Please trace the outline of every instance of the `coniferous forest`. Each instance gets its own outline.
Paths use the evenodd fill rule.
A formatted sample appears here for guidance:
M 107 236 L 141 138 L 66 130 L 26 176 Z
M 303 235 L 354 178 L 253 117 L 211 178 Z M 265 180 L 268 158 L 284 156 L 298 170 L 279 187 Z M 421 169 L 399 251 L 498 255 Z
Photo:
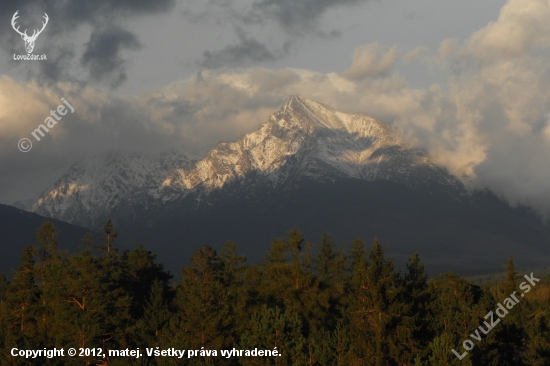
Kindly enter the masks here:
M 10 277 L 0 275 L 0 365 L 378 365 L 550 365 L 550 280 L 544 277 L 520 297 L 519 283 L 525 282 L 524 273 L 516 274 L 513 258 L 505 265 L 507 277 L 498 284 L 476 286 L 452 272 L 428 279 L 419 255 L 412 255 L 404 271 L 398 271 L 377 240 L 367 243 L 358 238 L 344 247 L 333 243 L 328 234 L 323 234 L 318 244 L 309 244 L 297 229 L 290 231 L 286 238 L 273 240 L 261 264 L 248 264 L 234 243 L 228 241 L 219 252 L 206 245 L 196 250 L 191 260 L 182 259 L 181 281 L 174 283 L 172 277 L 144 246 L 120 253 L 116 248 L 117 233 L 110 219 L 105 225 L 101 242 L 94 243 L 90 235 L 82 239 L 81 251 L 70 254 L 57 248 L 57 232 L 51 223 L 46 222 L 38 230 L 35 244 L 24 248 L 19 266 Z M 76 356 L 27 358 L 12 355 L 12 350 L 69 349 L 102 349 L 102 357 L 90 353 Z M 211 356 L 147 356 L 147 350 L 209 350 Z M 237 355 L 222 357 L 221 350 L 276 350 L 281 355 L 260 357 Z M 500 304 L 510 304 L 509 295 L 518 291 L 518 301 L 501 319 L 497 315 Z M 109 355 L 109 350 L 139 349 L 143 358 Z M 494 319 L 486 315 L 492 311 Z

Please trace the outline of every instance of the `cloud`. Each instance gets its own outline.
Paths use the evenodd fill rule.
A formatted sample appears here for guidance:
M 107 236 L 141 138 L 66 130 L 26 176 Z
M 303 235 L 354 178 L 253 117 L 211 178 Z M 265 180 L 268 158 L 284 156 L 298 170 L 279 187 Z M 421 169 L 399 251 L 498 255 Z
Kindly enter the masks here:
M 418 46 L 404 56 L 404 61 L 408 63 L 410 63 L 428 56 L 429 52 L 428 48 L 423 46 Z
M 97 81 L 109 80 L 112 87 L 116 87 L 126 80 L 126 75 L 124 69 L 125 62 L 120 56 L 121 50 L 136 50 L 140 48 L 140 44 L 136 37 L 131 33 L 116 27 L 112 27 L 104 30 L 97 30 L 92 33 L 90 40 L 86 45 L 86 49 L 82 57 L 81 62 L 89 71 L 92 78 Z
M 20 0 L 16 2 L 8 0 L 0 0 L 0 7 L 3 11 L 0 17 L 2 24 L 9 24 L 11 17 L 18 9 L 21 16 L 19 20 L 22 23 L 33 22 L 39 26 L 42 20 L 41 17 L 45 11 L 50 17 L 51 24 L 48 24 L 48 30 L 56 34 L 79 28 L 83 23 L 91 25 L 104 25 L 106 22 L 114 20 L 124 16 L 138 16 L 155 14 L 165 12 L 171 10 L 175 5 L 175 0 L 162 0 L 156 1 L 136 0 L 97 0 L 92 3 L 75 0 L 68 0 L 61 2 L 54 0 L 47 0 L 43 1 L 35 0 Z M 23 25 L 22 29 L 28 27 Z
M 146 15 L 153 15 L 171 10 L 175 5 L 175 0 L 146 1 L 142 0 L 100 0 L 92 2 L 69 0 L 61 2 L 53 0 L 23 0 L 15 2 L 6 0 L 0 0 L 0 24 L 8 25 L 15 11 L 19 11 L 20 17 L 18 23 L 22 29 L 32 29 L 41 27 L 42 16 L 47 13 L 50 19 L 45 31 L 38 39 L 35 53 L 48 53 L 48 62 L 42 62 L 38 73 L 34 67 L 27 76 L 37 78 L 43 82 L 53 84 L 57 81 L 71 81 L 78 80 L 85 82 L 81 77 L 82 72 L 74 67 L 72 61 L 78 56 L 91 77 L 95 80 L 100 80 L 112 86 L 118 86 L 125 78 L 125 64 L 118 52 L 123 49 L 137 50 L 137 37 L 119 26 L 113 27 L 112 24 L 120 24 L 121 20 Z M 10 53 L 21 54 L 23 45 L 21 37 L 8 26 L 0 28 L 0 46 Z M 86 34 L 88 27 L 92 28 L 84 55 L 77 55 L 72 49 L 79 48 L 69 44 Z M 99 50 L 99 46 L 108 46 L 107 36 L 114 36 L 114 43 L 106 54 Z M 100 61 L 107 62 L 108 69 L 103 71 L 97 66 Z M 24 63 L 17 63 L 11 67 L 31 69 Z
M 195 22 L 214 21 L 219 24 L 224 23 L 237 24 L 242 27 L 257 25 L 265 25 L 276 24 L 282 31 L 291 36 L 302 36 L 311 34 L 323 37 L 334 37 L 340 35 L 338 30 L 326 32 L 320 29 L 319 22 L 328 11 L 343 7 L 364 4 L 373 0 L 303 0 L 299 1 L 287 0 L 254 0 L 250 1 L 214 0 L 201 1 L 197 0 L 188 0 L 184 6 L 183 13 L 189 21 Z
M 199 65 L 210 69 L 224 67 L 247 66 L 270 63 L 288 56 L 292 47 L 303 37 L 310 36 L 326 39 L 333 39 L 342 35 L 342 31 L 338 29 L 326 30 L 321 25 L 321 18 L 330 10 L 345 6 L 357 5 L 370 2 L 370 0 L 256 0 L 243 2 L 227 0 L 210 0 L 197 2 L 190 1 L 184 5 L 183 13 L 188 21 L 196 23 L 213 22 L 218 26 L 227 27 L 233 27 L 239 40 L 237 44 L 231 44 L 218 51 L 205 51 Z M 257 37 L 251 37 L 247 34 L 264 34 L 265 40 Z M 268 36 L 265 38 L 266 28 Z
M 35 79 L 40 78 L 44 80 L 49 84 L 54 84 L 61 80 L 75 80 L 70 75 L 66 74 L 67 70 L 70 70 L 70 64 L 75 55 L 75 53 L 71 46 L 64 45 L 54 47 L 47 49 L 50 54 L 48 58 L 48 62 L 41 62 L 39 65 L 39 70 L 38 74 L 34 74 L 34 70 L 30 72 L 29 77 L 30 79 L 35 78 Z
M 502 8 L 498 20 L 477 31 L 461 46 L 457 40 L 447 40 L 442 43 L 438 55 L 433 57 L 433 62 L 446 69 L 449 76 L 448 84 L 435 88 L 426 94 L 421 107 L 416 113 L 401 116 L 396 122 L 440 161 L 457 174 L 468 174 L 474 187 L 491 189 L 514 204 L 522 204 L 534 207 L 546 216 L 550 215 L 549 183 L 550 161 L 550 142 L 547 136 L 549 130 L 550 94 L 550 2 L 539 0 L 511 0 Z
M 241 30 L 237 30 L 237 34 L 240 42 L 237 44 L 227 46 L 221 50 L 213 52 L 209 51 L 204 52 L 203 59 L 200 63 L 203 67 L 212 69 L 222 67 L 227 67 L 236 66 L 240 67 L 247 66 L 251 63 L 268 62 L 277 60 L 277 58 L 266 46 L 255 39 L 249 37 Z
M 394 65 L 397 59 L 397 51 L 396 47 L 389 48 L 382 46 L 377 43 L 374 43 L 366 46 L 357 48 L 354 53 L 351 67 L 341 74 L 346 78 L 350 80 L 360 80 L 369 77 L 374 77 L 387 74 Z
M 467 176 L 474 188 L 490 188 L 513 204 L 531 205 L 544 214 L 550 214 L 549 184 L 550 164 L 550 60 L 549 44 L 550 2 L 538 0 L 510 0 L 502 9 L 499 19 L 481 29 L 464 42 L 453 40 L 443 42 L 438 50 L 417 49 L 401 60 L 399 48 L 372 44 L 357 49 L 351 59 L 351 67 L 343 73 L 323 73 L 297 69 L 270 70 L 265 68 L 211 69 L 141 95 L 112 97 L 78 82 L 65 82 L 46 87 L 32 82 L 22 83 L 4 76 L 0 81 L 0 170 L 11 174 L 0 174 L 0 202 L 30 197 L 24 192 L 37 192 L 47 186 L 78 158 L 108 150 L 123 151 L 139 150 L 149 152 L 182 147 L 212 148 L 219 140 L 230 141 L 255 129 L 283 104 L 289 94 L 297 93 L 347 112 L 364 113 L 397 126 L 413 144 L 428 150 L 435 160 L 459 176 Z M 61 95 L 72 102 L 78 112 L 60 121 L 47 137 L 26 154 L 19 152 L 16 145 L 20 138 L 27 137 L 58 103 Z M 412 88 L 398 71 L 403 62 L 414 62 L 419 57 L 448 77 L 445 81 L 425 89 Z M 499 33 L 512 28 L 517 36 L 507 45 Z M 229 61 L 236 56 L 228 52 Z
M 539 0 L 529 0 L 525 1 L 511 0 L 502 8 L 499 18 L 497 22 L 492 22 L 484 28 L 473 34 L 468 43 L 468 48 L 467 52 L 485 60 L 497 60 L 502 57 L 508 58 L 512 57 L 521 56 L 537 47 L 549 48 L 550 44 L 550 25 L 548 21 L 550 18 L 550 8 L 547 1 Z
M 258 0 L 253 4 L 254 16 L 262 21 L 266 19 L 275 19 L 282 29 L 289 33 L 302 35 L 303 34 L 318 31 L 318 21 L 324 13 L 331 9 L 341 6 L 356 5 L 369 0 L 303 0 L 299 1 L 289 0 Z
M 206 70 L 197 75 L 137 96 L 113 96 L 76 82 L 46 86 L 31 82 L 17 82 L 6 76 L 0 78 L 0 108 L 0 123 L 3 127 L 0 131 L 0 171 L 12 171 L 14 164 L 18 166 L 18 174 L 3 174 L 0 183 L 4 189 L 0 193 L 0 201 L 8 203 L 35 195 L 56 179 L 76 160 L 105 151 L 137 151 L 148 153 L 183 147 L 211 148 L 221 141 L 235 140 L 244 133 L 253 131 L 273 113 L 283 105 L 289 94 L 298 93 L 346 110 L 367 111 L 376 101 L 380 102 L 384 91 L 391 93 L 403 83 L 397 79 L 375 82 L 361 89 L 354 83 L 336 74 L 327 74 L 295 69 L 270 70 L 261 67 L 237 71 L 228 70 L 222 71 Z M 22 138 L 31 138 L 30 133 L 49 116 L 49 111 L 59 105 L 62 95 L 75 107 L 75 113 L 65 116 L 40 142 L 35 142 L 31 151 L 25 154 L 17 150 L 17 142 Z M 390 98 L 373 109 L 380 115 L 393 113 L 387 109 Z M 363 92 L 366 99 L 356 99 L 358 92 Z

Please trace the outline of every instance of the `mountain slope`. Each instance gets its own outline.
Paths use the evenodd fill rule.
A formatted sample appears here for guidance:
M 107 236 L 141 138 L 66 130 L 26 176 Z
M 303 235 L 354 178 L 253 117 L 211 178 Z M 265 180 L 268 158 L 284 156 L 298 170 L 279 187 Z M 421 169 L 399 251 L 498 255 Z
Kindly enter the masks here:
M 339 178 L 355 178 L 367 181 L 388 180 L 411 186 L 422 186 L 432 181 L 465 193 L 460 181 L 433 163 L 423 151 L 408 147 L 392 127 L 367 116 L 339 112 L 328 106 L 295 95 L 290 97 L 286 104 L 256 131 L 242 136 L 238 141 L 219 143 L 203 160 L 184 152 L 150 156 L 134 155 L 102 155 L 77 163 L 49 189 L 44 192 L 32 208 L 34 212 L 91 228 L 98 228 L 112 211 L 118 211 L 129 217 L 138 215 L 136 211 L 166 202 L 179 200 L 192 192 L 199 191 L 205 194 L 239 182 L 245 186 L 251 183 L 249 179 L 276 187 L 295 187 L 302 178 L 324 181 Z
M 392 126 L 363 115 L 339 112 L 328 106 L 295 95 L 255 131 L 232 142 L 223 142 L 203 156 L 181 151 L 156 156 L 128 155 L 103 155 L 77 163 L 51 187 L 44 192 L 32 208 L 34 212 L 98 230 L 108 217 L 113 219 L 131 247 L 139 241 L 158 253 L 171 270 L 184 264 L 195 248 L 205 243 L 219 246 L 226 240 L 235 240 L 250 258 L 257 261 L 273 237 L 280 237 L 292 227 L 300 227 L 312 241 L 326 230 L 338 241 L 350 241 L 359 235 L 369 242 L 376 234 L 388 247 L 388 252 L 403 261 L 416 250 L 431 268 L 475 272 L 483 268 L 500 268 L 510 254 L 515 253 L 520 264 L 538 265 L 549 259 L 550 228 L 527 209 L 510 207 L 489 192 L 469 192 L 459 179 L 435 164 L 424 151 L 409 146 Z
M 171 151 L 154 156 L 136 154 L 117 154 L 108 153 L 96 156 L 76 163 L 49 189 L 45 191 L 29 210 L 36 213 L 93 229 L 99 229 L 111 212 L 125 206 L 130 216 L 134 214 L 134 207 L 142 207 L 159 197 L 159 188 L 167 175 L 175 167 L 188 167 L 197 157 L 196 152 L 184 151 Z
M 34 244 L 36 241 L 36 233 L 40 226 L 46 221 L 51 221 L 59 233 L 58 242 L 60 249 L 67 249 L 73 251 L 80 250 L 79 245 L 85 234 L 91 232 L 90 230 L 53 219 L 44 217 L 39 215 L 21 210 L 15 207 L 0 204 L 0 272 L 7 276 L 11 276 L 11 271 L 16 269 L 19 264 L 21 252 L 25 246 Z
M 294 179 L 306 176 L 321 180 L 329 176 L 356 178 L 371 181 L 378 179 L 384 179 L 403 182 L 409 185 L 418 185 L 429 179 L 443 179 L 444 182 L 460 186 L 459 182 L 445 171 L 434 164 L 424 152 L 407 146 L 391 126 L 364 115 L 339 112 L 328 106 L 295 95 L 290 97 L 286 104 L 255 132 L 245 135 L 235 142 L 221 143 L 191 170 L 175 169 L 163 184 L 163 188 L 170 187 L 176 192 L 191 189 L 201 184 L 211 189 L 223 187 L 229 181 L 241 178 L 254 171 L 268 180 L 274 185 L 291 183 Z

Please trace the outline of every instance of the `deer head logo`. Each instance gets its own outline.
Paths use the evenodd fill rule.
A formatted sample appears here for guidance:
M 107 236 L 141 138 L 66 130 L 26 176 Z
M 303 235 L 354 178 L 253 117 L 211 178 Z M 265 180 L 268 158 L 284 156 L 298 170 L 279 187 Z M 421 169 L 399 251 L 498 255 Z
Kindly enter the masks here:
M 47 25 L 49 19 L 47 14 L 44 15 L 45 22 L 42 22 L 43 26 L 41 30 L 34 30 L 32 36 L 28 36 L 26 32 L 27 30 L 26 28 L 24 32 L 19 31 L 19 25 L 16 29 L 16 19 L 19 18 L 18 11 L 16 11 L 12 18 L 11 24 L 13 28 L 16 32 L 20 34 L 25 43 L 25 46 L 27 53 L 31 54 L 34 48 L 36 39 L 41 33 Z

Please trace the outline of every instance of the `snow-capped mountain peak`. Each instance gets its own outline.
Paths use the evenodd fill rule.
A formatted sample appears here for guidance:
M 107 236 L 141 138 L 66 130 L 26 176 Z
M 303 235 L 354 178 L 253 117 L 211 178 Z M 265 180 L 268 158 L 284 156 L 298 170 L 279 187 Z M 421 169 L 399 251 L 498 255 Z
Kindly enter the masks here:
M 368 180 L 390 180 L 411 186 L 421 184 L 430 179 L 453 185 L 461 184 L 455 178 L 433 163 L 425 153 L 407 145 L 392 126 L 365 115 L 340 112 L 328 106 L 293 94 L 281 109 L 275 113 L 255 131 L 244 135 L 236 141 L 220 143 L 205 156 L 199 158 L 188 152 L 172 152 L 154 156 L 135 154 L 116 155 L 108 154 L 91 158 L 73 165 L 66 174 L 42 194 L 33 207 L 33 211 L 44 215 L 87 226 L 114 211 L 124 209 L 131 215 L 136 209 L 177 200 L 192 192 L 200 191 L 208 198 L 209 193 L 230 183 L 244 189 L 251 184 L 264 184 L 274 189 L 278 187 L 289 189 L 304 179 L 322 181 L 342 178 Z

